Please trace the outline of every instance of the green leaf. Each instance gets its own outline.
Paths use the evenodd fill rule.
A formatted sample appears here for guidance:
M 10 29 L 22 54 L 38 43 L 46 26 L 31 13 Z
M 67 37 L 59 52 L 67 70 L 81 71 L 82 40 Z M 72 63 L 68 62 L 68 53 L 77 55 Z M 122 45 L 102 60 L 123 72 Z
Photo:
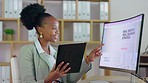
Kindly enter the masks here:
M 15 31 L 12 29 L 6 29 L 3 31 L 7 34 L 15 34 Z

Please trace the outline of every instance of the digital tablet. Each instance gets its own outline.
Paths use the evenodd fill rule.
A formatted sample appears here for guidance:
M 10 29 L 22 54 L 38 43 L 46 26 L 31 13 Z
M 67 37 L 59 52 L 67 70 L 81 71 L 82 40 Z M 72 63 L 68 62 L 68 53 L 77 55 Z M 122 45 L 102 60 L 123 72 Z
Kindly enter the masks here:
M 67 44 L 59 45 L 58 48 L 57 57 L 56 64 L 56 68 L 63 60 L 65 63 L 69 63 L 69 67 L 71 67 L 70 71 L 67 73 L 76 73 L 80 71 L 82 61 L 83 57 L 85 51 L 86 43 L 76 43 L 72 44 Z

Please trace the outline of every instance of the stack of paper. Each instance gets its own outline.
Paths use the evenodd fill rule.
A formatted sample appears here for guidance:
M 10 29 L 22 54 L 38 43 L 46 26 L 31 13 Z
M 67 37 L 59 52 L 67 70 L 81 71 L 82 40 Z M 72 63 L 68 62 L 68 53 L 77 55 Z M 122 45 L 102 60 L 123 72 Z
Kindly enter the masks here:
M 73 41 L 84 41 L 85 42 L 90 41 L 90 23 L 73 23 Z
M 10 66 L 0 66 L 0 83 L 10 83 Z
M 0 41 L 3 41 L 3 23 L 4 22 L 0 21 Z
M 7 18 L 19 18 L 20 16 L 19 15 L 22 10 L 22 0 L 4 0 L 4 17 Z
M 72 1 L 63 0 L 63 19 L 75 19 L 76 15 L 76 2 L 71 0 Z

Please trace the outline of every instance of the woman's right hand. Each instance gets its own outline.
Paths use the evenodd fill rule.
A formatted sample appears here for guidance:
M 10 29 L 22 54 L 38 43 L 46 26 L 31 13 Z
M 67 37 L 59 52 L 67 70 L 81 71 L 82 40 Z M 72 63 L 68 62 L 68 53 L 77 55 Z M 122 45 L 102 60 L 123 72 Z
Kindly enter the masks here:
M 70 63 L 66 63 L 63 67 L 64 62 L 61 62 L 57 67 L 55 70 L 55 66 L 53 67 L 48 76 L 47 79 L 45 79 L 44 83 L 52 83 L 52 81 L 56 80 L 61 77 L 65 76 L 67 73 L 71 68 L 69 68 L 71 67 L 67 68 L 69 64 Z

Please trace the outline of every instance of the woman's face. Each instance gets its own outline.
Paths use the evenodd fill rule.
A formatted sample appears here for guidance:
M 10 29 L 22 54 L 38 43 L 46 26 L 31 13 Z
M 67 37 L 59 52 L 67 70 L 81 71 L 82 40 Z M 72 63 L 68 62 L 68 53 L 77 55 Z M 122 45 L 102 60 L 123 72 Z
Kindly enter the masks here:
M 43 39 L 48 42 L 50 41 L 51 42 L 56 42 L 58 40 L 59 30 L 59 23 L 58 22 L 54 17 L 50 16 L 50 17 L 45 18 L 43 22 L 43 27 L 40 28 L 43 36 Z

